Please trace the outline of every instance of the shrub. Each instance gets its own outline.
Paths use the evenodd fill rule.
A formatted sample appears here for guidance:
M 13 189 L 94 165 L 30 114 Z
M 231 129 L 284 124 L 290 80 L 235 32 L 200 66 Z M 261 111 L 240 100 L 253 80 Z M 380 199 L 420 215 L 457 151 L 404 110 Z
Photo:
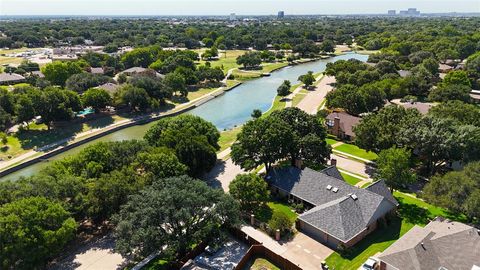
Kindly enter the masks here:
M 285 232 L 290 231 L 293 225 L 293 221 L 288 217 L 286 213 L 279 211 L 274 211 L 274 212 L 271 219 L 268 224 L 269 226 L 273 231 L 280 230 L 280 232 Z

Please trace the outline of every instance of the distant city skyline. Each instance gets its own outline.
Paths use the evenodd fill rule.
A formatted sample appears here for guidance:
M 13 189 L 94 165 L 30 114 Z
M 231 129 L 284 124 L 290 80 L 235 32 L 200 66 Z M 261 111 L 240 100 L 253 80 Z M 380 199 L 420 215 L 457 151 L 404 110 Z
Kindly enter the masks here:
M 232 13 L 239 15 L 276 15 L 278 11 L 283 10 L 286 15 L 317 14 L 385 14 L 389 10 L 405 10 L 409 8 L 416 8 L 423 13 L 466 12 L 480 12 L 480 0 L 394 0 L 390 1 L 382 0 L 338 0 L 334 1 L 322 0 L 189 0 L 78 0 L 0 0 L 0 15 L 223 15 L 227 16 Z

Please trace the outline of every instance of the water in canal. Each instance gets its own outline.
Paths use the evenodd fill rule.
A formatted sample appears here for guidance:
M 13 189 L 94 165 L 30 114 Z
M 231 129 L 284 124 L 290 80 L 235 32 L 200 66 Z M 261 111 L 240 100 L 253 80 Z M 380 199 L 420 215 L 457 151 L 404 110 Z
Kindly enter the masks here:
M 301 75 L 311 71 L 315 73 L 325 71 L 327 63 L 343 59 L 347 59 L 354 58 L 363 61 L 367 60 L 368 56 L 354 53 L 350 53 L 326 59 L 288 67 L 273 72 L 271 76 L 252 80 L 246 82 L 234 89 L 188 112 L 192 114 L 197 115 L 211 122 L 220 130 L 228 129 L 244 123 L 250 119 L 251 112 L 255 109 L 259 109 L 264 112 L 268 110 L 271 106 L 276 93 L 277 87 L 285 80 L 289 80 L 294 84 L 298 83 L 297 78 Z M 120 130 L 52 157 L 48 160 L 57 160 L 76 153 L 87 146 L 100 141 L 116 141 L 134 139 L 142 139 L 145 133 L 154 123 L 154 122 L 143 125 L 138 125 Z M 16 179 L 21 176 L 28 176 L 32 175 L 48 165 L 48 162 L 40 162 L 3 177 L 0 180 L 12 179 Z

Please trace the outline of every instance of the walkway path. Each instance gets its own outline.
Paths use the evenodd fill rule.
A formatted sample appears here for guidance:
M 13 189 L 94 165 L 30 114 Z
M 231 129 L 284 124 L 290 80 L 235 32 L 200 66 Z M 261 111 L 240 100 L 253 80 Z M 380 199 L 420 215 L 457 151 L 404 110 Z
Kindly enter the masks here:
M 335 78 L 331 76 L 324 76 L 321 80 L 316 87 L 314 91 L 310 91 L 300 102 L 297 106 L 299 108 L 310 114 L 316 114 L 320 106 L 324 100 L 327 93 L 334 88 L 329 84 L 335 83 Z

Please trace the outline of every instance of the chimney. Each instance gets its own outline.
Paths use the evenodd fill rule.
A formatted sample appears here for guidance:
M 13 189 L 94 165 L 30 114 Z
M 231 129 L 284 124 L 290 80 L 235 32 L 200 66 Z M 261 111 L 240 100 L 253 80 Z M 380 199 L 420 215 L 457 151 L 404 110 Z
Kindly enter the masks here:
M 337 160 L 333 158 L 330 160 L 330 165 L 332 166 L 336 166 L 337 164 Z
M 296 159 L 295 162 L 295 167 L 300 168 L 298 169 L 303 169 L 303 160 L 301 159 Z
M 426 250 L 426 249 L 423 242 L 421 242 L 421 245 L 424 250 Z
M 339 136 L 340 136 L 340 120 L 339 116 L 335 116 L 334 118 L 333 133 L 334 135 Z

